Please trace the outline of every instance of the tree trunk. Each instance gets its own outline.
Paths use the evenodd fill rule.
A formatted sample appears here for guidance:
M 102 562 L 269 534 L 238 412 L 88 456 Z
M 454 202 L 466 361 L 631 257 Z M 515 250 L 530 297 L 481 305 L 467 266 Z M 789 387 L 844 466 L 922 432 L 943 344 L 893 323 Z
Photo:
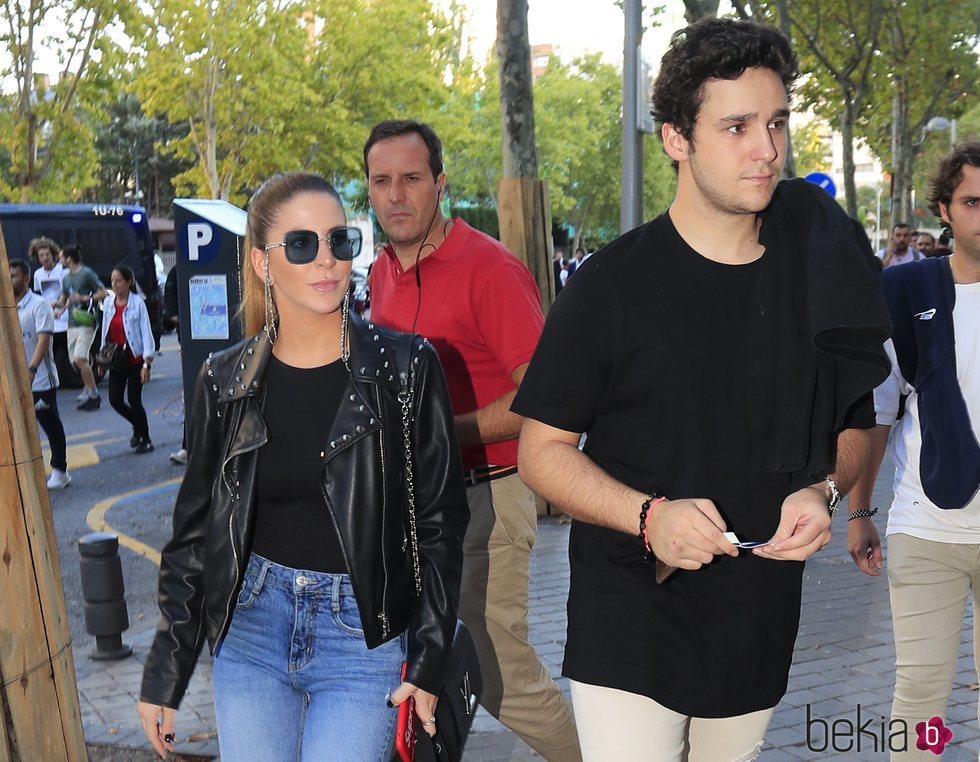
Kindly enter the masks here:
M 854 149 L 854 121 L 856 106 L 852 97 L 848 94 L 844 94 L 844 107 L 841 113 L 840 125 L 842 138 L 843 172 L 844 178 L 844 190 L 846 205 L 846 210 L 849 216 L 856 219 L 858 215 L 855 176 Z
M 781 177 L 786 178 L 792 178 L 797 176 L 797 171 L 790 132 L 787 130 L 787 151 Z M 792 34 L 791 23 L 787 5 L 787 0 L 779 0 L 778 5 L 778 20 L 780 29 L 791 42 L 792 40 Z
M 501 115 L 503 154 L 503 177 L 536 177 L 538 173 L 536 150 L 531 68 L 527 23 L 527 0 L 498 0 L 497 11 L 497 33 L 496 50 L 499 62 Z
M 900 77 L 896 83 L 893 97 L 892 142 L 892 188 L 891 227 L 900 222 L 910 222 L 911 169 L 910 155 L 912 151 L 911 139 L 908 133 L 908 104 L 904 94 L 904 83 Z

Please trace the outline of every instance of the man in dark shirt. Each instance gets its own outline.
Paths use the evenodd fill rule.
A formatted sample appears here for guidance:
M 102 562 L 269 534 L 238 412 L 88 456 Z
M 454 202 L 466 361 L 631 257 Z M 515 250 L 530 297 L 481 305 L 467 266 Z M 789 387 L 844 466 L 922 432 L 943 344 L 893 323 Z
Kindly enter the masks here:
M 773 709 L 785 691 L 799 617 L 803 561 L 829 542 L 832 512 L 868 456 L 866 428 L 874 425 L 869 392 L 888 372 L 882 346 L 888 323 L 868 242 L 828 195 L 802 181 L 778 182 L 787 147 L 788 91 L 797 73 L 795 57 L 781 32 L 747 22 L 710 19 L 677 34 L 663 61 L 653 100 L 664 146 L 678 170 L 677 196 L 667 213 L 623 236 L 580 267 L 553 309 L 512 409 L 526 417 L 519 448 L 519 473 L 531 488 L 573 517 L 569 549 L 571 575 L 564 673 L 570 680 L 584 760 L 752 760 L 757 756 Z M 570 382 L 559 401 L 551 390 L 562 381 Z

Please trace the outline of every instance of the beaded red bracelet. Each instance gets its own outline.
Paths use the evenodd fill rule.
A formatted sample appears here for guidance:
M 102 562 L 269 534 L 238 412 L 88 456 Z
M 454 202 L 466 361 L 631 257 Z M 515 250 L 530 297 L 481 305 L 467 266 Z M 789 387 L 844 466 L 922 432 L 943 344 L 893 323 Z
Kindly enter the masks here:
M 656 493 L 651 495 L 642 503 L 639 518 L 639 537 L 644 544 L 645 552 L 645 558 L 652 561 L 655 557 L 647 535 L 647 517 L 649 512 L 658 504 L 667 498 L 664 496 Z

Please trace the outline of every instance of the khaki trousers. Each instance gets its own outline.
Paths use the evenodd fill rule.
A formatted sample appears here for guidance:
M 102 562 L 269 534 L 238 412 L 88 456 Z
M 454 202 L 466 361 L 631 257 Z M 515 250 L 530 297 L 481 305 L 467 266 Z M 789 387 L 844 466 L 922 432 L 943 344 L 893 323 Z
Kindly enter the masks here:
M 750 762 L 758 757 L 774 708 L 727 718 L 693 718 L 676 712 L 645 696 L 617 689 L 571 681 L 572 698 L 578 720 L 583 756 L 586 762 L 725 762 Z
M 489 713 L 514 732 L 549 762 L 577 762 L 581 757 L 571 706 L 528 641 L 528 596 L 530 553 L 536 541 L 536 510 L 533 495 L 515 474 L 508 477 L 468 487 L 467 494 L 471 516 L 464 542 L 464 560 L 459 615 L 473 635 L 483 676 L 484 692 L 481 703 Z
M 958 650 L 963 629 L 966 601 L 972 591 L 974 611 L 980 610 L 980 544 L 954 544 L 924 540 L 904 534 L 892 534 L 887 537 L 887 566 L 896 651 L 896 681 L 892 709 L 892 720 L 905 720 L 907 727 L 907 752 L 892 752 L 891 760 L 929 760 L 933 762 L 939 758 L 930 751 L 918 751 L 916 725 L 937 715 L 945 720 L 948 701 L 957 669 Z M 973 626 L 974 664 L 977 669 L 978 629 Z M 951 726 L 954 745 L 957 739 L 957 727 Z

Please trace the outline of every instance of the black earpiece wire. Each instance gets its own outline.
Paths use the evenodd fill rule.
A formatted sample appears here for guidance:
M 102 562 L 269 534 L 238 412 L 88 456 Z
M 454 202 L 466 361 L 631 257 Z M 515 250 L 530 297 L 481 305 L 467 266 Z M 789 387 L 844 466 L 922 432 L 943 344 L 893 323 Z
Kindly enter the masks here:
M 413 320 L 411 332 L 414 333 L 416 328 L 417 322 L 420 312 L 421 304 L 422 284 L 419 266 L 421 255 L 423 251 L 427 246 L 436 251 L 436 246 L 428 242 L 428 237 L 431 231 L 435 218 L 438 214 L 443 189 L 439 188 L 437 195 L 437 202 L 416 255 L 415 262 L 415 277 L 417 288 L 417 304 L 415 314 Z

